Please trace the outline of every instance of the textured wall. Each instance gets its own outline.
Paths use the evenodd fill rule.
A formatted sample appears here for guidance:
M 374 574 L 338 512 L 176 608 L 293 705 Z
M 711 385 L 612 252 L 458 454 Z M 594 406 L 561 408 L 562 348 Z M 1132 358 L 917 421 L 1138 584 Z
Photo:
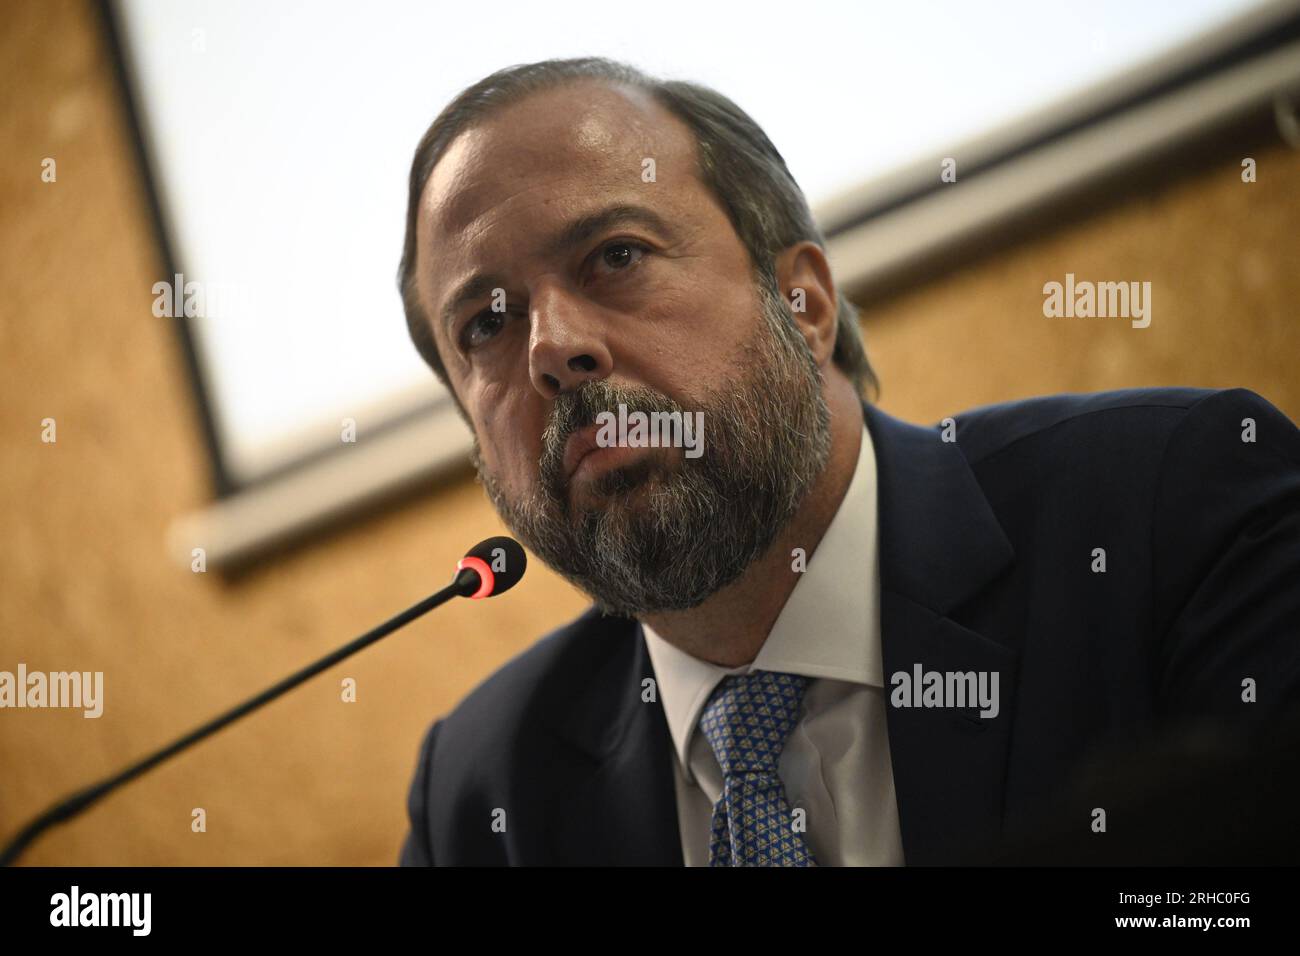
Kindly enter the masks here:
M 864 307 L 866 344 L 883 382 L 880 405 L 892 413 L 914 421 L 935 421 L 961 408 L 1047 393 L 1165 385 L 1252 388 L 1300 422 L 1300 153 L 1286 147 L 1270 128 L 1236 142 L 1230 133 L 1186 167 L 1171 161 L 1166 171 L 1143 176 L 1144 184 L 1097 208 L 1079 204 L 1034 238 L 980 257 L 941 278 Z M 1119 318 L 1044 318 L 1044 282 L 1063 282 L 1069 272 L 1079 281 L 1150 281 L 1153 306 L 1151 326 L 1139 330 Z M 1242 157 L 1257 160 L 1257 182 L 1242 183 Z
M 69 3 L 0 5 L 4 110 L 0 120 L 0 338 L 5 370 L 0 387 L 0 670 L 103 670 L 105 715 L 95 721 L 59 710 L 0 710 L 0 837 L 59 795 L 105 775 L 444 584 L 444 566 L 463 544 L 501 529 L 480 491 L 465 474 L 426 494 L 289 552 L 233 582 L 176 568 L 163 553 L 167 521 L 205 501 L 205 463 L 172 328 L 149 315 L 150 285 L 161 272 L 97 20 L 88 6 Z M 1293 373 L 1300 346 L 1297 322 L 1300 171 L 1294 153 L 1274 146 L 1259 154 L 1260 183 L 1244 187 L 1231 156 L 1138 202 L 1130 200 L 869 308 L 867 341 L 884 382 L 883 406 L 902 417 L 931 420 L 968 405 L 1046 392 L 1152 384 L 1247 385 L 1300 418 L 1300 388 Z M 450 605 L 127 788 L 79 820 L 44 837 L 24 858 L 32 864 L 389 864 L 405 828 L 404 799 L 422 730 L 496 667 L 587 604 L 582 597 L 539 564 L 507 601 Z M 1083 278 L 1152 280 L 1156 299 L 1153 325 L 1139 332 L 1116 320 L 1046 320 L 1041 313 L 1043 283 L 1069 271 Z M 341 703 L 338 682 L 347 675 L 358 681 L 358 703 Z M 40 162 L 47 155 L 58 160 L 58 183 L 41 183 Z M 58 443 L 40 442 L 40 422 L 57 419 Z M 208 832 L 190 832 L 190 811 L 207 810 Z

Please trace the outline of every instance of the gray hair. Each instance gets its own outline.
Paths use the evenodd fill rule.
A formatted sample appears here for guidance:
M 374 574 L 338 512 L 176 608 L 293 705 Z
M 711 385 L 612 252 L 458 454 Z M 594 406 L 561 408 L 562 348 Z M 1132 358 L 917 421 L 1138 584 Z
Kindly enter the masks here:
M 800 241 L 809 240 L 824 248 L 826 244 L 803 195 L 781 156 L 759 125 L 731 100 L 710 88 L 683 81 L 661 81 L 625 64 L 603 57 L 549 60 L 503 68 L 465 89 L 443 109 L 420 141 L 411 168 L 405 241 L 398 279 L 410 335 L 418 351 L 452 395 L 463 418 L 466 414 L 451 385 L 432 333 L 432 325 L 418 302 L 415 273 L 419 201 L 430 174 L 456 137 L 497 110 L 531 94 L 581 80 L 600 80 L 644 91 L 691 128 L 697 143 L 699 168 L 703 182 L 722 203 L 740 240 L 746 246 L 759 280 L 770 290 L 780 292 L 774 266 L 776 254 Z M 863 346 L 857 310 L 842 292 L 837 292 L 837 332 L 832 361 L 851 379 L 859 396 L 880 388 Z

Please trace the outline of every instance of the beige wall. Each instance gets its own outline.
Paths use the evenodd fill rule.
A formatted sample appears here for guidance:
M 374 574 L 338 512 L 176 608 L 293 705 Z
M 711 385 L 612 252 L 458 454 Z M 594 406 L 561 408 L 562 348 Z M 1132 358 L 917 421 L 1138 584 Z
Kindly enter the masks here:
M 1300 154 L 1281 143 L 1271 128 L 1236 142 L 1230 134 L 1194 163 L 1154 174 L 1152 187 L 1123 193 L 1114 201 L 1089 210 L 1087 202 L 1030 239 L 981 257 L 933 282 L 864 306 L 865 334 L 869 353 L 883 380 L 881 406 L 909 420 L 932 422 L 966 407 L 1047 393 L 1164 385 L 1252 388 L 1300 422 Z M 1043 283 L 1063 282 L 1067 273 L 1092 281 L 1150 281 L 1153 306 L 1151 327 L 1136 330 L 1124 319 L 1043 317 Z M 1241 181 L 1243 156 L 1256 159 L 1258 181 L 1249 185 Z
M 97 22 L 88 5 L 65 3 L 0 5 L 0 54 L 5 105 L 0 128 L 0 338 L 5 370 L 0 386 L 0 670 L 104 670 L 106 711 L 98 721 L 57 710 L 0 710 L 0 837 L 68 791 L 107 774 L 443 585 L 446 563 L 462 545 L 501 529 L 467 472 L 423 495 L 314 541 L 234 581 L 178 569 L 164 556 L 163 533 L 168 521 L 205 500 L 205 463 L 172 328 L 149 315 L 150 289 L 160 268 Z M 1139 201 L 1123 203 L 868 309 L 867 342 L 885 385 L 882 405 L 905 418 L 932 420 L 968 405 L 1047 392 L 1153 384 L 1248 385 L 1300 418 L 1300 387 L 1293 373 L 1300 342 L 1293 306 L 1299 296 L 1300 171 L 1294 153 L 1273 147 L 1259 153 L 1260 183 L 1243 186 L 1232 156 Z M 46 835 L 24 858 L 31 864 L 389 864 L 405 831 L 404 799 L 424 727 L 505 660 L 586 606 L 581 596 L 537 564 L 508 600 L 446 607 L 120 792 L 76 822 Z M 1156 294 L 1153 326 L 1138 332 L 1117 321 L 1043 319 L 1041 285 L 1070 271 L 1082 278 L 1151 279 Z M 359 702 L 341 703 L 338 684 L 344 676 L 358 680 Z M 40 162 L 47 155 L 58 161 L 58 183 L 40 182 Z M 40 442 L 41 419 L 57 419 L 58 443 Z M 189 831 L 194 807 L 207 810 L 208 832 Z

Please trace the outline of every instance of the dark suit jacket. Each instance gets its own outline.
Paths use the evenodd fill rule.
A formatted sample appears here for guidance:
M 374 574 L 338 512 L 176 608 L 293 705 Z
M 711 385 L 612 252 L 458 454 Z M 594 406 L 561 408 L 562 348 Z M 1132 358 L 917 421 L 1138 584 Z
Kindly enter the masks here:
M 1000 672 L 1000 713 L 992 720 L 961 710 L 887 707 L 888 731 L 905 860 L 910 865 L 966 861 L 970 848 L 996 844 L 1062 800 L 1073 768 L 1090 755 L 1183 716 L 1226 722 L 1259 717 L 1300 698 L 1300 432 L 1276 408 L 1250 391 L 1171 388 L 1048 397 L 976 409 L 956 416 L 956 441 L 943 441 L 941 427 L 917 427 L 863 405 L 877 460 L 883 661 L 886 678 L 919 662 L 927 670 Z M 682 864 L 670 739 L 661 703 L 643 701 L 643 681 L 654 675 L 637 621 L 602 616 L 593 608 L 504 665 L 426 733 L 408 800 L 410 831 L 399 857 L 406 864 Z M 1087 827 L 1099 793 L 1056 808 Z M 1257 683 L 1257 703 L 1243 703 L 1243 680 Z M 1095 548 L 1105 549 L 1105 573 L 1094 572 Z M 1254 420 L 1255 442 L 1242 441 L 1246 418 Z

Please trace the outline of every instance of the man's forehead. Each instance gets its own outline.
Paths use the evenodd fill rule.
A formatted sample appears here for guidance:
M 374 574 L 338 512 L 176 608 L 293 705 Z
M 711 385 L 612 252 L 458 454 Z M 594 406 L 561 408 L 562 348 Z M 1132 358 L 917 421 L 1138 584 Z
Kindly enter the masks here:
M 643 92 L 586 82 L 534 94 L 509 106 L 456 137 L 432 173 L 422 195 L 420 215 L 424 240 L 463 237 L 466 230 L 485 228 L 497 216 L 527 209 L 591 200 L 603 190 L 646 186 L 646 168 L 653 163 L 653 181 L 661 198 L 695 182 L 696 147 L 688 127 Z

